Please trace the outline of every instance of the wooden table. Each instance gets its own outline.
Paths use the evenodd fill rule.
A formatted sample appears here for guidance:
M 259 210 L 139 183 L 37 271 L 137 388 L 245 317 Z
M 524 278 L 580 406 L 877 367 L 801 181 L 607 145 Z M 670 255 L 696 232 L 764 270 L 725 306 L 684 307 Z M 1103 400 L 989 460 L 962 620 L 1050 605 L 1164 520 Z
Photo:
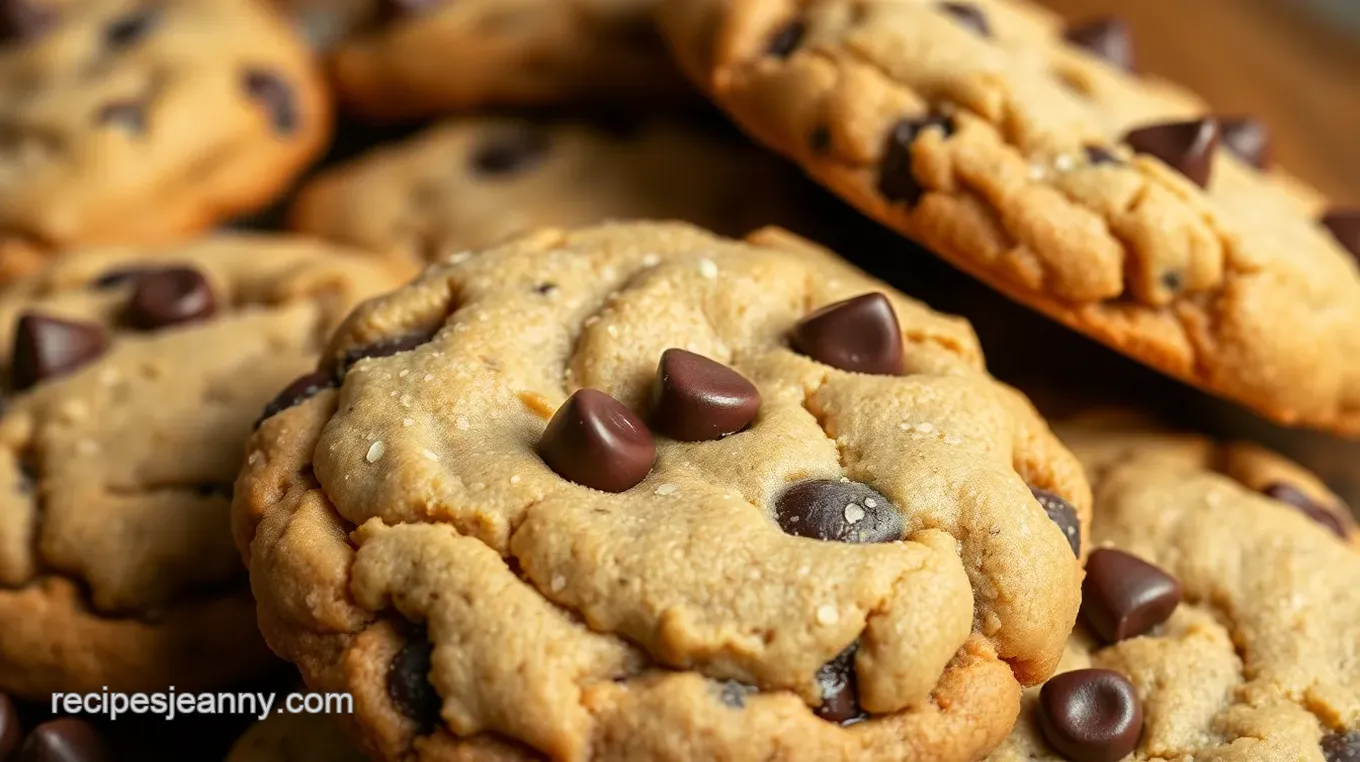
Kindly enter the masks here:
M 1206 98 L 1219 113 L 1251 114 L 1266 120 L 1274 130 L 1277 162 L 1328 194 L 1335 203 L 1360 206 L 1360 30 L 1327 23 L 1322 17 L 1300 10 L 1300 0 L 1039 0 L 1072 21 L 1113 14 L 1124 18 L 1133 29 L 1139 69 L 1182 83 Z

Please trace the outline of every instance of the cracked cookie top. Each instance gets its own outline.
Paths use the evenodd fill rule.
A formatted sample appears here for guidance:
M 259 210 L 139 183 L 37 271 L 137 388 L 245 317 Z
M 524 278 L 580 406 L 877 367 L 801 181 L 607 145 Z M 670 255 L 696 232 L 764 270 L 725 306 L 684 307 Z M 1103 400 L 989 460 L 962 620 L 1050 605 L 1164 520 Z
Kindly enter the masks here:
M 1360 555 L 1353 544 L 1355 531 L 1340 501 L 1299 467 L 1252 445 L 1218 445 L 1203 439 L 1085 423 L 1057 427 L 1089 469 L 1094 495 L 1093 552 L 1088 563 L 1081 623 L 1068 646 L 1057 677 L 1026 695 L 1021 718 L 1010 738 L 988 758 L 989 762 L 1052 762 L 1093 759 L 1351 762 L 1360 748 L 1360 643 L 1355 636 L 1355 622 L 1360 620 Z M 1141 624 L 1135 631 L 1115 632 L 1102 625 L 1116 620 Z M 1114 689 L 1122 680 L 1133 689 L 1133 699 Z M 1152 613 L 1148 603 L 1158 599 L 1169 604 Z M 1174 580 L 1174 597 L 1165 580 Z
M 661 4 L 662 25 L 684 70 L 749 132 L 801 165 L 815 178 L 879 221 L 929 246 L 950 261 L 1009 295 L 1146 363 L 1280 421 L 1360 435 L 1360 229 L 1356 213 L 1331 209 L 1301 184 L 1264 169 L 1269 155 L 1262 126 L 1248 120 L 1215 118 L 1198 99 L 1159 82 L 1129 74 L 1129 43 L 1116 23 L 1064 29 L 1056 17 L 1018 0 L 955 3 L 932 0 L 670 0 Z
M 5 369 L 5 399 L 0 424 L 0 615 L 7 624 L 0 633 L 0 689 L 34 698 L 55 690 L 187 687 L 240 679 L 270 663 L 255 631 L 253 607 L 229 532 L 229 502 L 244 443 L 264 404 L 287 380 L 315 362 L 328 335 L 359 299 L 401 282 L 379 262 L 299 239 L 227 236 L 162 249 L 122 248 L 71 252 L 40 273 L 13 283 L 0 297 L 0 363 Z
M 314 689 L 352 691 L 360 740 L 380 758 L 442 759 L 458 750 L 514 759 L 537 752 L 562 759 L 776 758 L 797 749 L 816 758 L 974 758 L 1000 740 L 1014 719 L 1019 683 L 1038 682 L 1053 669 L 1076 613 L 1087 490 L 1078 467 L 1022 396 L 987 376 L 971 327 L 891 291 L 829 253 L 776 229 L 737 243 L 682 224 L 637 223 L 535 233 L 493 249 L 447 258 L 405 289 L 362 306 L 336 334 L 326 363 L 283 393 L 249 446 L 233 512 L 239 547 L 248 560 L 266 637 L 277 652 L 298 663 Z
M 329 115 L 322 84 L 304 44 L 262 4 L 232 0 L 178 0 L 169 3 L 128 0 L 14 0 L 0 11 L 0 239 L 0 276 L 37 268 L 41 251 L 73 245 L 160 241 L 190 233 L 269 202 L 322 147 L 329 130 Z

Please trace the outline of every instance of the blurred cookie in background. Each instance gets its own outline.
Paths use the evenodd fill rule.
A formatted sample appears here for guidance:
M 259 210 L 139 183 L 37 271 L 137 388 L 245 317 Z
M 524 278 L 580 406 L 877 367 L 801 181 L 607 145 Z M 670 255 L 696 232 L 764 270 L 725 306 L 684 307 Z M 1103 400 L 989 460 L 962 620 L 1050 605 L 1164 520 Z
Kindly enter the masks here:
M 322 714 L 281 714 L 277 713 L 250 726 L 232 747 L 224 762 L 364 762 L 367 758 L 357 750 L 344 733 L 338 718 Z

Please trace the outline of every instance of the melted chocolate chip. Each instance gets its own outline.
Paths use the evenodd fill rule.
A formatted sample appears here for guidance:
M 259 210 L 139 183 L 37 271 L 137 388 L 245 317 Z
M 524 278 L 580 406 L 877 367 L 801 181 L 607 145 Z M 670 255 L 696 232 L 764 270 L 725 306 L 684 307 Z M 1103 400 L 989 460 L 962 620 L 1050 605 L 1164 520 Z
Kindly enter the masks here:
M 942 2 L 939 7 L 961 24 L 975 33 L 984 37 L 991 37 L 991 32 L 986 16 L 974 4 L 962 2 Z
M 20 319 L 17 326 L 12 354 L 11 385 L 15 391 L 25 390 L 41 382 L 70 373 L 100 357 L 107 350 L 109 339 L 104 330 L 98 325 L 49 317 L 34 313 L 26 313 Z
M 1265 495 L 1293 507 L 1342 539 L 1347 539 L 1350 532 L 1349 522 L 1340 511 L 1317 503 L 1296 487 L 1283 482 L 1275 482 L 1265 487 L 1262 491 Z
M 19 744 L 22 737 L 22 730 L 15 705 L 8 695 L 0 694 L 0 760 L 7 760 Z
M 1122 674 L 1104 669 L 1082 669 L 1056 675 L 1041 687 L 1039 702 L 1039 722 L 1044 735 L 1057 751 L 1073 762 L 1115 762 L 1122 759 L 1134 750 L 1142 734 L 1143 712 L 1134 687 Z
M 1325 214 L 1321 219 L 1321 224 L 1330 231 L 1336 241 L 1356 257 L 1360 259 L 1360 209 L 1334 209 Z
M 112 758 L 101 736 L 89 723 L 73 718 L 63 718 L 39 724 L 29 733 L 20 750 L 18 758 L 21 762 L 109 762 Z
M 298 378 L 291 383 L 266 405 L 261 415 L 254 424 L 257 429 L 267 419 L 287 409 L 300 404 L 325 389 L 337 386 L 338 382 L 335 374 L 325 371 L 314 371 Z
M 668 349 L 662 354 L 654 387 L 652 425 L 657 432 L 679 441 L 702 441 L 719 439 L 742 430 L 753 420 L 760 407 L 760 394 L 753 384 L 733 369 L 697 354 L 680 349 Z
M 1134 55 L 1132 37 L 1127 26 L 1121 19 L 1114 17 L 1106 17 L 1069 28 L 1064 35 L 1068 42 L 1083 49 L 1113 66 L 1128 72 L 1134 70 Z
M 794 52 L 802 42 L 807 30 L 806 22 L 800 18 L 796 18 L 774 32 L 766 48 L 767 55 L 782 59 L 786 58 Z
M 54 9 L 36 0 L 0 0 L 0 43 L 29 41 L 39 37 L 54 26 L 58 20 L 58 15 Z
M 1088 162 L 1093 165 L 1116 165 L 1123 163 L 1116 154 L 1110 150 L 1104 147 L 1091 145 L 1084 148 Z
M 243 73 L 242 85 L 247 97 L 263 107 L 269 116 L 274 132 L 280 136 L 289 137 L 296 133 L 300 124 L 300 120 L 291 86 L 277 73 L 266 69 L 250 69 Z
M 132 100 L 110 102 L 104 105 L 98 112 L 96 117 L 98 124 L 108 126 L 117 127 L 135 135 L 139 135 L 145 133 L 145 111 L 143 102 Z
M 97 290 L 105 290 L 126 284 L 150 273 L 156 272 L 156 268 L 140 266 L 131 266 L 116 268 L 105 272 L 98 276 L 91 284 Z
M 849 543 L 880 543 L 900 540 L 905 530 L 899 508 L 884 496 L 866 485 L 857 482 L 833 480 L 811 480 L 792 485 L 775 499 L 775 519 L 786 534 L 820 540 Z
M 624 405 L 603 392 L 588 388 L 577 391 L 555 413 L 543 433 L 538 449 L 540 456 L 558 475 L 577 484 L 607 492 L 623 492 L 635 486 L 645 478 L 654 464 L 656 453 L 654 438 L 642 422 Z
M 1265 123 L 1250 117 L 1227 117 L 1219 119 L 1222 144 L 1230 151 L 1244 161 L 1260 169 L 1268 167 L 1270 163 L 1270 133 Z
M 816 672 L 815 679 L 821 689 L 822 703 L 814 711 L 821 719 L 843 725 L 850 725 L 863 719 L 867 716 L 860 706 L 858 698 L 857 676 L 854 663 L 858 644 L 853 644 L 823 666 Z
M 881 293 L 870 293 L 825 306 L 802 319 L 791 332 L 791 344 L 796 351 L 821 363 L 846 371 L 880 375 L 902 375 L 904 368 L 902 337 L 898 321 L 890 301 Z
M 486 176 L 503 175 L 525 171 L 535 166 L 547 157 L 551 147 L 551 140 L 544 131 L 525 126 L 516 129 L 502 131 L 489 137 L 476 149 L 471 158 L 471 168 L 474 173 Z
M 160 13 L 155 8 L 146 8 L 121 17 L 110 23 L 105 29 L 105 44 L 111 48 L 120 48 L 129 46 L 138 42 L 154 29 L 160 19 Z
M 1061 496 L 1051 491 L 1031 487 L 1031 492 L 1051 520 L 1061 531 L 1075 555 L 1080 556 L 1081 537 L 1080 532 L 1080 523 L 1075 508 Z
M 932 114 L 921 117 L 903 119 L 896 124 L 887 137 L 880 169 L 878 188 L 881 195 L 890 202 L 902 202 L 912 206 L 918 203 L 925 192 L 914 175 L 912 147 L 924 131 L 938 127 L 946 138 L 953 134 L 953 123 L 948 117 Z
M 208 281 L 198 270 L 190 267 L 174 267 L 143 275 L 137 279 L 126 313 L 127 322 L 138 329 L 148 331 L 202 320 L 212 316 L 217 310 L 216 298 Z
M 725 705 L 734 709 L 741 709 L 745 708 L 747 697 L 758 693 L 757 687 L 731 680 L 723 682 L 718 689 L 719 700 Z
M 1319 744 L 1326 762 L 1360 762 L 1360 731 L 1330 733 L 1323 737 Z
M 1107 643 L 1114 643 L 1146 633 L 1169 618 L 1181 601 L 1181 590 L 1179 582 L 1159 568 L 1134 556 L 1112 548 L 1101 548 L 1092 552 L 1087 561 L 1085 578 L 1083 582 L 1081 612 L 1089 627 Z
M 365 359 L 390 357 L 416 348 L 430 341 L 437 332 L 438 327 L 426 330 L 414 332 L 397 337 L 382 339 L 372 344 L 350 350 L 345 353 L 340 362 L 337 372 L 341 378 L 358 362 Z
M 1210 118 L 1193 121 L 1158 124 L 1133 130 L 1125 136 L 1125 140 L 1136 152 L 1156 157 L 1201 187 L 1206 187 L 1211 175 L 1215 150 L 1219 142 L 1220 131 L 1217 122 Z
M 387 675 L 387 694 L 400 712 L 420 726 L 422 735 L 438 725 L 442 702 L 437 692 L 430 682 L 432 646 L 426 637 L 424 629 L 420 627 L 397 653 L 390 664 Z

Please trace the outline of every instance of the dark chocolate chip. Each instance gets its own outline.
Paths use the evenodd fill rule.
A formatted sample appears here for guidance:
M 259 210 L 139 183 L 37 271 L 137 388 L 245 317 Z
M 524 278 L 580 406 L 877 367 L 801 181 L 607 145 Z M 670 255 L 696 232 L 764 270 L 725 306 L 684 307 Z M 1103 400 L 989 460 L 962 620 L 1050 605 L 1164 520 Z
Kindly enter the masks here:
M 96 117 L 98 124 L 117 127 L 135 135 L 143 134 L 146 129 L 144 104 L 140 101 L 134 100 L 108 102 L 99 111 Z
M 148 331 L 202 320 L 212 316 L 217 310 L 216 298 L 208 281 L 198 270 L 190 267 L 172 267 L 138 277 L 125 315 L 129 323 L 136 328 Z
M 387 673 L 387 694 L 401 713 L 418 724 L 423 734 L 435 728 L 439 721 L 442 702 L 437 692 L 429 680 L 431 668 L 432 645 L 427 639 L 424 628 L 419 628 L 393 658 Z
M 29 41 L 35 39 L 54 27 L 58 20 L 57 12 L 51 7 L 37 0 L 0 0 L 0 43 Z
M 1100 146 L 1090 145 L 1085 147 L 1085 151 L 1088 162 L 1093 165 L 1116 165 L 1123 163 L 1116 154 L 1110 150 Z
M 1081 669 L 1060 674 L 1051 678 L 1040 690 L 1038 715 L 1043 734 L 1057 751 L 1072 762 L 1118 762 L 1134 750 L 1142 734 L 1143 711 L 1134 686 L 1120 673 L 1102 669 Z
M 1271 155 L 1269 130 L 1265 123 L 1250 117 L 1225 117 L 1219 119 L 1222 144 L 1230 151 L 1244 161 L 1258 168 L 1263 169 L 1269 166 Z
M 869 293 L 826 306 L 801 319 L 790 334 L 794 350 L 817 361 L 841 370 L 880 375 L 901 375 L 904 369 L 902 335 L 893 307 L 883 293 Z
M 814 677 L 821 690 L 822 702 L 814 711 L 818 716 L 827 721 L 845 725 L 854 724 L 867 716 L 860 706 L 858 696 L 857 676 L 854 661 L 859 644 L 853 644 L 820 668 Z
M 8 695 L 0 694 L 0 760 L 8 760 L 13 751 L 17 748 L 22 737 L 22 730 L 16 707 Z
M 73 718 L 62 718 L 37 725 L 28 735 L 19 752 L 17 762 L 109 762 L 111 756 L 101 736 L 89 723 Z
M 526 126 L 514 129 L 501 131 L 489 137 L 474 152 L 471 158 L 471 167 L 473 172 L 480 175 L 503 175 L 525 171 L 535 166 L 547 157 L 551 146 L 549 136 L 542 130 Z
M 1101 548 L 1092 552 L 1087 561 L 1085 578 L 1083 582 L 1081 612 L 1090 629 L 1107 643 L 1116 643 L 1145 633 L 1169 618 L 1181 600 L 1181 588 L 1179 582 L 1159 568 L 1127 553 L 1111 548 Z
M 1068 28 L 1064 36 L 1068 42 L 1083 49 L 1113 66 L 1128 72 L 1134 69 L 1134 53 L 1131 34 L 1125 22 L 1115 17 L 1106 17 Z
M 1348 732 L 1337 732 L 1326 735 L 1321 740 L 1320 745 L 1324 758 L 1328 762 L 1360 762 L 1360 731 L 1353 730 Z
M 1267 496 L 1285 503 L 1296 509 L 1341 538 L 1346 540 L 1350 533 L 1349 523 L 1339 510 L 1320 505 L 1294 486 L 1281 482 L 1276 482 L 1268 485 L 1261 491 Z
M 941 9 L 953 17 L 961 24 L 977 34 L 986 37 L 991 37 L 991 31 L 986 16 L 974 4 L 962 2 L 943 2 L 939 4 Z
M 1211 118 L 1192 121 L 1157 124 L 1133 130 L 1125 136 L 1125 140 L 1136 152 L 1156 157 L 1201 187 L 1206 187 L 1211 176 L 1215 150 L 1219 142 L 1220 131 L 1217 122 Z
M 430 341 L 437 331 L 438 327 L 427 330 L 414 332 L 397 337 L 382 339 L 372 344 L 347 351 L 341 360 L 337 372 L 341 378 L 358 362 L 365 359 L 390 357 L 416 348 Z
M 1080 530 L 1080 523 L 1075 508 L 1061 496 L 1053 492 L 1038 488 L 1031 487 L 1031 492 L 1051 520 L 1061 531 L 1075 555 L 1080 556 L 1081 541 Z
M 1321 219 L 1321 224 L 1328 229 L 1336 240 L 1355 257 L 1360 258 L 1360 209 L 1335 209 L 1326 213 Z
M 97 290 L 104 290 L 127 284 L 145 275 L 158 271 L 154 268 L 142 266 L 130 266 L 112 269 L 101 274 L 91 284 Z
M 786 534 L 820 540 L 859 544 L 891 542 L 902 539 L 904 528 L 899 508 L 884 496 L 866 485 L 858 482 L 833 480 L 811 480 L 792 485 L 775 499 L 775 519 Z
M 806 22 L 800 18 L 795 18 L 776 31 L 771 37 L 766 49 L 768 56 L 784 59 L 791 55 L 801 43 L 807 31 Z
M 323 390 L 337 386 L 337 378 L 335 374 L 327 371 L 314 371 L 300 377 L 291 383 L 266 405 L 260 417 L 255 423 L 255 428 L 259 427 L 265 420 L 287 409 L 300 404 Z
M 689 442 L 715 440 L 742 430 L 753 420 L 760 406 L 760 394 L 753 384 L 733 369 L 702 356 L 685 350 L 672 348 L 663 352 L 658 367 L 657 380 L 654 386 L 652 424 L 656 431 L 673 439 Z
M 725 705 L 734 709 L 741 709 L 745 708 L 747 697 L 758 693 L 758 687 L 731 680 L 722 682 L 718 690 L 719 700 Z
M 105 331 L 98 325 L 45 316 L 35 313 L 25 313 L 18 322 L 12 352 L 11 385 L 15 391 L 25 390 L 39 383 L 74 371 L 101 356 L 108 348 L 109 339 Z
M 294 135 L 299 128 L 300 118 L 296 105 L 292 88 L 278 73 L 264 69 L 249 69 L 244 73 L 242 84 L 248 98 L 264 107 L 268 114 L 273 128 L 278 135 L 286 137 Z
M 878 187 L 880 194 L 890 202 L 903 202 L 912 206 L 918 204 L 924 192 L 914 174 L 912 147 L 921 134 L 930 128 L 939 128 L 947 138 L 954 133 L 952 120 L 942 115 L 931 114 L 921 117 L 904 119 L 898 122 L 888 135 L 880 168 Z
M 160 12 L 154 8 L 146 8 L 116 19 L 105 28 L 105 45 L 111 48 L 120 48 L 135 44 L 151 32 L 160 20 Z
M 543 460 L 560 476 L 581 485 L 607 492 L 623 492 L 635 486 L 645 478 L 654 464 L 656 452 L 655 443 L 650 432 L 631 410 L 604 392 L 587 388 L 576 392 L 557 410 L 544 431 L 538 449 Z

